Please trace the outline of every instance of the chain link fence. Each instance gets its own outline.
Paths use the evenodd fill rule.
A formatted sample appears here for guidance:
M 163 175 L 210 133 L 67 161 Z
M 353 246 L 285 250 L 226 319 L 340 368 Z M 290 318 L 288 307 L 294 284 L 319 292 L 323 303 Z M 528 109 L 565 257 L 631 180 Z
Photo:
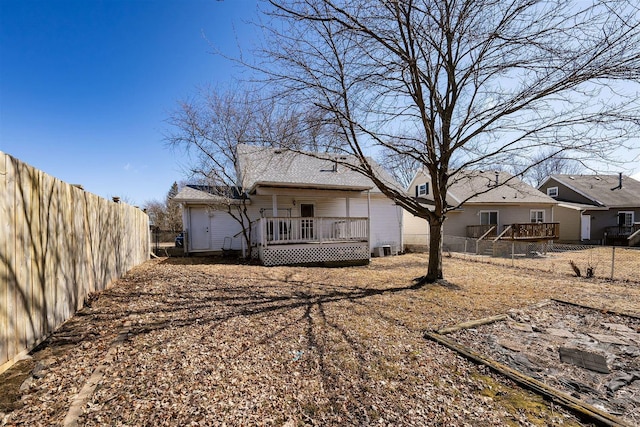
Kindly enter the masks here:
M 511 267 L 531 269 L 565 275 L 571 275 L 583 277 L 591 277 L 640 283 L 640 248 L 636 247 L 582 245 L 574 244 L 562 244 L 551 242 L 521 242 L 482 240 L 470 238 L 451 236 L 444 236 L 443 243 L 444 255 Z

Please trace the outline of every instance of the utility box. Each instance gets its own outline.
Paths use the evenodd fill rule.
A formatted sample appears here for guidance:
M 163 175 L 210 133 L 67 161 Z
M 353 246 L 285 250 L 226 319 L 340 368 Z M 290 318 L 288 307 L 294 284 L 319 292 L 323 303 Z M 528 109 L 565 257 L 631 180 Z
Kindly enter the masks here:
M 398 246 L 396 245 L 380 245 L 382 246 L 374 247 L 374 257 L 383 257 L 387 256 L 396 255 L 398 254 Z

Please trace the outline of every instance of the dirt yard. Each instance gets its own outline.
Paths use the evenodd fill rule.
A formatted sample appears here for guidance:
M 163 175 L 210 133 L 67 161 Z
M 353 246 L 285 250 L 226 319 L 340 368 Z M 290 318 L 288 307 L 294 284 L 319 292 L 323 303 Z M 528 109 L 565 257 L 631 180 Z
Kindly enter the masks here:
M 457 425 L 461 426 L 536 425 L 588 425 L 570 412 L 469 361 L 423 336 L 425 330 L 435 330 L 469 320 L 523 310 L 549 298 L 558 298 L 607 310 L 640 314 L 640 284 L 581 279 L 448 258 L 443 262 L 447 283 L 414 289 L 411 281 L 426 269 L 426 255 L 413 254 L 372 260 L 371 265 L 336 269 L 246 266 L 216 263 L 209 259 L 175 258 L 150 261 L 138 267 L 108 290 L 94 296 L 87 307 L 70 320 L 28 358 L 0 376 L 0 419 L 2 425 L 279 425 Z

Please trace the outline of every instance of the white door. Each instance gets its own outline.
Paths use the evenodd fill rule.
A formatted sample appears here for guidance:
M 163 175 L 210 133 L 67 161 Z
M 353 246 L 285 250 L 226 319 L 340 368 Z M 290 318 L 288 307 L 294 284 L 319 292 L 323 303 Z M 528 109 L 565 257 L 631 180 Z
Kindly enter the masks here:
M 590 240 L 591 217 L 590 215 L 589 215 L 581 215 L 581 240 Z
M 188 236 L 190 250 L 210 250 L 211 246 L 210 219 L 209 214 L 206 208 L 189 208 L 190 222 L 190 228 Z
M 300 205 L 300 216 L 304 219 L 301 219 L 301 238 L 307 240 L 315 238 L 314 229 L 314 222 L 315 208 L 313 204 L 304 204 L 304 203 Z

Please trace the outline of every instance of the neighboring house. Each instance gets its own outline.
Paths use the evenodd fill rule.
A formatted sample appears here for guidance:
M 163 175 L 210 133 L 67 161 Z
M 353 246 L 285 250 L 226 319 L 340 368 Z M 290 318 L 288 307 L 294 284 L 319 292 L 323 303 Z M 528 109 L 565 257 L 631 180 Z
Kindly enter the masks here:
M 556 216 L 562 225 L 560 237 L 562 241 L 578 241 L 595 244 L 640 245 L 640 182 L 619 173 L 618 175 L 551 175 L 540 185 L 539 190 L 559 201 Z M 634 238 L 629 239 L 635 233 Z
M 558 225 L 554 220 L 554 207 L 558 202 L 506 172 L 482 171 L 468 170 L 451 177 L 449 190 L 447 194 L 447 204 L 452 207 L 460 206 L 448 212 L 443 227 L 443 235 L 450 236 L 491 239 L 497 238 L 526 241 L 536 241 L 555 240 L 558 235 Z M 406 247 L 428 245 L 428 222 L 424 219 L 416 217 L 404 211 L 404 238 Z M 418 171 L 407 189 L 428 206 L 433 203 L 432 189 L 430 177 L 424 171 Z
M 372 253 L 397 253 L 402 246 L 402 210 L 376 188 L 371 180 L 339 163 L 352 162 L 353 158 L 331 154 L 300 154 L 289 151 L 244 145 L 239 145 L 236 171 L 240 187 L 244 189 L 251 225 L 251 250 L 266 265 L 281 265 L 327 263 L 367 263 Z M 230 250 L 244 250 L 241 225 L 231 217 L 207 187 L 187 186 L 173 199 L 182 204 L 186 238 L 185 251 L 189 253 Z M 398 184 L 376 164 L 372 162 L 382 179 L 399 188 Z M 236 191 L 235 200 L 239 203 L 240 196 Z

